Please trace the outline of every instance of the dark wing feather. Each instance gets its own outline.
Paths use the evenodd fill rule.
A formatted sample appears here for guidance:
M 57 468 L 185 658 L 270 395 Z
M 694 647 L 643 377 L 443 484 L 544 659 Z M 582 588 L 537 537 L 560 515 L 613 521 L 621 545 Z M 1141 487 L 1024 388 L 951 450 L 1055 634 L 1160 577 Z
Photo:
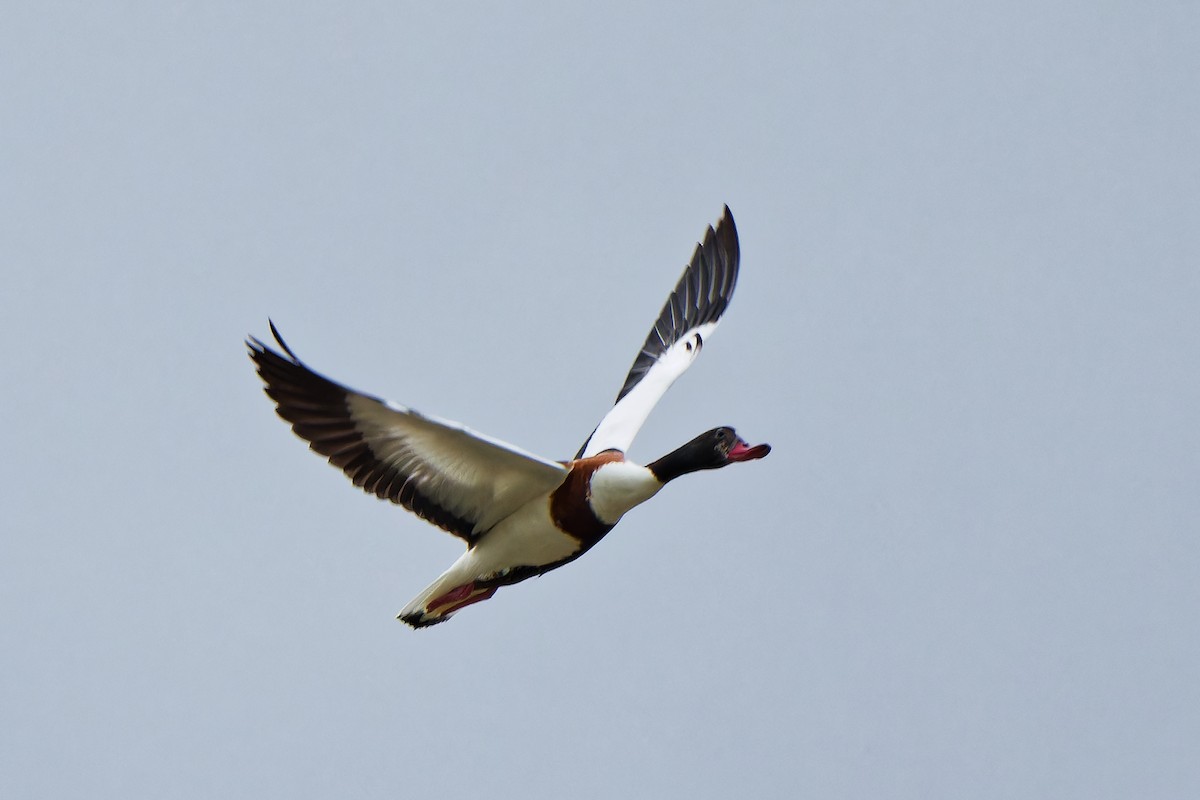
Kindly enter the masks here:
M 447 421 L 435 419 L 355 391 L 319 375 L 302 363 L 284 342 L 272 322 L 270 330 L 286 355 L 277 353 L 253 337 L 247 341 L 250 355 L 279 416 L 290 424 L 294 432 L 365 491 L 402 506 L 439 527 L 471 543 L 523 503 L 556 487 L 566 476 L 566 468 Z
M 726 310 L 735 288 L 739 272 L 740 252 L 737 231 L 730 209 L 726 206 L 715 228 L 710 226 L 664 306 L 633 363 L 612 409 L 581 448 L 576 458 L 612 447 L 623 450 L 667 388 L 689 365 Z M 659 380 L 644 392 L 645 396 L 625 403 L 621 402 L 653 372 Z M 692 340 L 686 346 L 686 353 L 672 351 L 674 346 L 685 340 Z
M 664 306 L 632 366 L 616 401 L 625 397 L 668 349 L 690 331 L 704 324 L 717 321 L 723 314 L 732 296 L 738 276 L 740 255 L 737 231 L 729 208 L 725 205 L 723 215 L 715 228 L 709 227 L 702 243 L 698 244 L 690 262 Z

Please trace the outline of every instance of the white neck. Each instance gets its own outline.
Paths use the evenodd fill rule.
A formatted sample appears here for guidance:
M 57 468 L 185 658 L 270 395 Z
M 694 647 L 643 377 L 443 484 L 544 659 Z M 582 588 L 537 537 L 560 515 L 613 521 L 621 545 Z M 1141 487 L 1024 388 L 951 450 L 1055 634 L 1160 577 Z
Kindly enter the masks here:
M 589 499 L 592 510 L 601 521 L 607 524 L 616 524 L 623 514 L 656 494 L 663 486 L 648 468 L 628 461 L 603 464 L 591 477 Z

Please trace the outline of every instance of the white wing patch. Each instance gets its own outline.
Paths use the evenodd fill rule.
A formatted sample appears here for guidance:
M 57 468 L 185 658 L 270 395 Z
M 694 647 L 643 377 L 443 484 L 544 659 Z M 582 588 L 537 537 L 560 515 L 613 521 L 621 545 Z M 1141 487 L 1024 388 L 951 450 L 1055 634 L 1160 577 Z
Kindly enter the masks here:
M 633 387 L 608 412 L 592 435 L 583 451 L 583 457 L 588 457 L 610 449 L 626 452 L 651 412 L 673 383 L 690 367 L 702 348 L 702 344 L 717 326 L 717 322 L 711 322 L 689 331 L 685 337 L 668 348 Z
M 294 432 L 365 491 L 402 506 L 470 543 L 529 501 L 551 492 L 565 480 L 569 470 L 561 463 L 548 460 L 448 421 L 430 417 L 355 391 L 319 375 L 300 362 L 271 325 L 272 332 L 287 355 L 279 354 L 256 339 L 248 340 L 251 356 L 280 417 L 290 423 Z
M 350 395 L 346 401 L 352 417 L 375 456 L 410 477 L 424 497 L 458 517 L 474 521 L 472 534 L 477 535 L 490 529 L 531 499 L 549 493 L 563 482 L 568 471 L 564 465 L 540 457 L 452 422 L 423 415 L 390 403 L 384 404 L 362 395 Z
M 668 299 L 631 367 L 615 404 L 580 450 L 579 456 L 588 457 L 610 449 L 626 451 L 654 407 L 672 384 L 692 363 L 724 314 L 736 286 L 740 257 L 736 228 L 730 210 L 726 207 L 715 229 L 710 226 Z

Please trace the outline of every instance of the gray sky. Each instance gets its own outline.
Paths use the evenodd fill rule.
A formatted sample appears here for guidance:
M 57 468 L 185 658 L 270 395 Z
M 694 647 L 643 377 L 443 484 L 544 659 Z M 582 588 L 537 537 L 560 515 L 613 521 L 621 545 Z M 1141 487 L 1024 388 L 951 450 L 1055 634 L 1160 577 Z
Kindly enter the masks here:
M 4 537 L 0 557 L 0 795 L 7 797 L 1054 797 L 1200 797 L 1200 425 L 1200 90 L 1200 7 L 1193 3 L 809 4 L 348 4 L 158 3 L 9 6 L 0 30 L 0 210 Z M 647 461 L 718 423 L 776 448 L 768 460 L 680 479 L 570 567 L 506 591 L 438 628 L 414 633 L 392 617 L 459 554 L 458 540 L 355 490 L 276 420 L 242 350 L 245 334 L 265 335 L 269 314 L 309 364 L 347 383 L 556 458 L 571 456 L 605 411 L 692 247 L 727 202 L 742 234 L 742 283 L 719 333 L 651 417 L 630 455 Z

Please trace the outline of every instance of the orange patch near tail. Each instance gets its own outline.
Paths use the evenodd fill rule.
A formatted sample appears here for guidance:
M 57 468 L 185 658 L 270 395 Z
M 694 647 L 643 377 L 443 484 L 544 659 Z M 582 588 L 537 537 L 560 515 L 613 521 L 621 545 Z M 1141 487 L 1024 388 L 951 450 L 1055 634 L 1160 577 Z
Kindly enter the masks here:
M 494 595 L 498 587 L 490 587 L 477 589 L 475 583 L 471 582 L 450 591 L 431 600 L 426 607 L 426 613 L 431 613 L 446 606 L 440 613 L 446 615 L 453 613 L 466 606 L 488 599 Z

